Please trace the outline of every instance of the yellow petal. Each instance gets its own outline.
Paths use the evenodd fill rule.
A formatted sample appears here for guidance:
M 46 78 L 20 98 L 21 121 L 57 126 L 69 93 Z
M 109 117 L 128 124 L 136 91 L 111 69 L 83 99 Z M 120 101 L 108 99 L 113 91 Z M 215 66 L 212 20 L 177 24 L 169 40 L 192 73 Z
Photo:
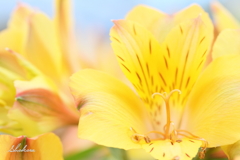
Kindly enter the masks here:
M 42 78 L 38 77 L 30 81 L 15 81 L 15 87 L 17 91 L 16 97 L 16 101 L 14 104 L 13 108 L 10 109 L 9 114 L 10 119 L 12 119 L 18 122 L 22 125 L 23 129 L 25 135 L 29 136 L 33 136 L 51 131 L 59 127 L 71 124 L 77 124 L 78 120 L 78 114 L 69 109 L 67 105 L 62 101 L 61 97 L 57 93 L 57 89 L 56 91 L 52 88 L 53 84 Z
M 196 4 L 194 4 L 180 11 L 175 14 L 174 15 L 174 21 L 175 25 L 177 25 L 185 21 L 188 21 L 196 18 L 200 16 L 204 24 L 209 30 L 213 30 L 213 25 L 211 20 L 207 12 L 205 12 L 203 8 L 200 6 Z
M 214 59 L 224 55 L 235 54 L 240 54 L 240 30 L 238 29 L 239 30 L 230 29 L 226 29 L 221 32 L 217 38 L 213 47 L 212 55 Z
M 140 24 L 151 32 L 159 42 L 161 42 L 163 41 L 165 37 L 171 29 L 172 26 L 174 25 L 172 21 L 172 17 L 158 10 L 147 6 L 141 5 L 138 6 L 134 8 L 127 14 L 126 19 L 127 20 L 133 21 Z
M 0 131 L 1 133 L 10 134 L 16 136 L 22 135 L 23 134 L 21 128 L 20 124 L 18 122 L 14 121 L 13 121 L 7 116 L 9 109 L 6 107 L 2 107 L 7 105 L 5 104 L 2 105 L 4 106 L 0 106 Z
M 12 74 L 12 76 L 8 75 L 13 78 L 10 79 L 14 79 L 18 77 L 18 78 L 23 77 L 25 78 L 26 74 L 25 70 L 24 69 L 24 68 L 19 61 L 19 60 L 16 56 L 16 55 L 9 53 L 11 52 L 3 51 L 4 52 L 0 52 L 0 67 L 4 70 L 6 70 L 5 74 Z M 7 72 L 9 73 L 6 73 Z
M 127 153 L 127 157 L 132 160 L 154 160 L 154 159 L 150 154 L 146 152 L 142 149 L 130 149 L 132 150 L 128 150 Z
M 62 57 L 59 43 L 57 33 L 54 27 L 55 27 L 53 21 L 49 19 L 46 15 L 35 11 L 26 5 L 20 4 L 17 8 L 13 14 L 9 23 L 9 29 L 12 34 L 16 32 L 16 36 L 19 40 L 16 47 L 11 48 L 13 44 L 15 44 L 17 40 L 12 41 L 12 39 L 8 40 L 10 45 L 10 49 L 21 54 L 28 60 L 32 63 L 44 73 L 50 77 L 56 80 L 59 74 L 62 69 Z M 44 64 L 52 64 L 51 69 Z
M 23 31 L 20 31 L 16 29 L 6 29 L 0 32 L 0 52 L 6 52 L 5 50 L 6 48 L 10 48 L 15 51 L 19 53 L 22 53 L 23 52 L 24 38 L 23 38 L 24 36 L 22 32 Z M 14 40 L 13 38 L 14 36 Z
M 131 10 L 126 17 L 127 20 L 130 20 L 136 22 L 140 24 L 151 32 L 160 43 L 164 41 L 165 38 L 171 30 L 174 27 L 185 21 L 187 21 L 196 18 L 200 15 L 201 15 L 202 20 L 207 23 L 204 23 L 209 27 L 213 28 L 211 21 L 208 15 L 200 6 L 196 5 L 192 5 L 172 15 L 169 15 L 158 10 L 147 6 L 141 5 L 140 5 Z
M 126 149 L 141 148 L 140 144 L 134 143 L 131 138 L 131 127 L 135 130 L 140 133 L 146 133 L 146 129 L 147 127 L 145 122 L 146 116 L 146 112 L 143 107 L 143 105 L 136 95 L 126 85 L 114 78 L 102 72 L 93 70 L 85 69 L 87 70 L 82 70 L 74 74 L 70 79 L 70 87 L 73 95 L 76 101 L 76 104 L 80 110 L 80 118 L 79 123 L 78 134 L 80 138 L 87 139 L 95 142 L 99 144 L 111 147 L 122 148 Z
M 230 160 L 238 160 L 240 157 L 240 141 L 238 141 L 235 143 L 230 145 L 224 146 L 221 147 Z
M 213 2 L 211 6 L 216 27 L 218 31 L 219 32 L 220 32 L 225 29 L 229 28 L 231 29 L 235 29 L 240 28 L 240 24 L 239 23 L 226 8 L 219 3 L 220 2 L 214 1 L 216 2 Z
M 14 98 L 15 94 L 15 89 L 13 85 L 13 81 L 17 80 L 30 79 L 37 75 L 41 75 L 41 73 L 33 66 L 28 62 L 20 55 L 9 50 L 10 51 L 6 51 L 0 52 L 0 89 L 1 87 L 0 94 L 0 98 L 5 101 L 5 105 L 9 107 L 13 105 Z
M 1 155 L 0 160 L 18 160 L 22 159 L 27 160 L 63 160 L 62 153 L 62 146 L 60 140 L 57 136 L 52 133 L 48 133 L 34 138 L 28 138 L 24 136 L 17 137 L 13 137 L 9 135 L 0 135 L 0 149 Z
M 42 72 L 31 63 L 25 58 L 21 55 L 10 49 L 6 49 L 9 53 L 13 55 L 14 56 L 13 58 L 15 59 L 11 59 L 9 60 L 14 61 L 10 63 L 11 65 L 7 64 L 10 66 L 13 64 L 15 63 L 12 63 L 16 60 L 19 65 L 21 69 L 19 70 L 23 69 L 25 71 L 23 71 L 25 75 L 24 75 L 26 79 L 30 79 L 35 77 L 38 76 L 43 76 Z M 16 65 L 15 69 L 17 67 Z M 9 70 L 11 70 L 10 68 Z
M 16 8 L 13 12 L 10 19 L 8 23 L 8 28 L 1 33 L 0 44 L 1 44 L 0 48 L 2 49 L 9 48 L 22 55 L 26 54 L 24 52 L 25 42 L 27 34 L 27 30 L 28 22 L 29 18 L 34 12 L 30 7 L 25 4 L 21 3 L 19 3 Z M 14 38 L 14 39 L 12 38 L 13 36 Z
M 192 87 L 199 75 L 206 59 L 206 56 L 209 50 L 212 39 L 212 29 L 207 27 L 203 22 L 199 16 L 198 18 L 183 23 L 173 28 L 171 32 L 168 35 L 164 43 L 160 46 L 157 41 L 148 30 L 137 24 L 129 21 L 122 20 L 118 21 L 114 21 L 115 25 L 112 29 L 110 34 L 113 42 L 112 46 L 120 64 L 122 69 L 125 74 L 135 87 L 142 99 L 148 104 L 151 109 L 153 105 L 159 106 L 159 102 L 153 101 L 152 94 L 158 92 L 166 92 L 168 93 L 174 89 L 180 89 L 182 93 L 181 97 L 176 100 L 171 105 L 179 107 L 184 106 L 186 99 L 190 92 Z M 177 94 L 172 96 L 176 99 Z
M 9 135 L 0 135 L 0 147 L 1 155 L 0 160 L 6 160 L 8 159 L 13 160 L 15 157 L 15 159 L 19 159 L 21 158 L 21 154 L 17 154 L 17 152 L 9 152 L 9 151 L 14 144 L 14 148 L 15 147 L 20 144 L 20 146 L 24 138 L 24 136 L 21 136 L 17 138 Z
M 186 130 L 197 136 L 205 139 L 209 143 L 209 147 L 213 147 L 231 144 L 234 143 L 240 139 L 240 136 L 239 132 L 240 128 L 239 122 L 240 124 L 239 114 L 240 116 L 240 101 L 239 97 L 240 81 L 240 55 L 230 55 L 228 56 L 222 56 L 216 59 L 211 63 L 198 80 L 194 87 L 192 92 L 189 98 L 188 107 L 186 109 L 186 113 L 183 117 L 182 127 Z
M 134 86 L 137 91 L 143 100 L 147 103 L 151 103 L 150 106 L 153 105 L 151 101 L 152 100 L 151 95 L 155 92 L 155 88 L 161 86 L 155 86 L 159 80 L 155 77 L 157 73 L 155 66 L 158 60 L 158 64 L 165 61 L 162 59 L 156 59 L 157 54 L 161 54 L 161 50 L 160 46 L 157 41 L 150 32 L 141 26 L 136 23 L 129 21 L 121 20 L 117 20 L 119 21 L 114 21 L 115 25 L 111 30 L 111 34 L 110 32 L 112 42 L 112 46 L 117 57 L 121 68 L 124 73 Z
M 22 79 L 22 77 L 21 77 L 15 73 L 8 70 L 4 68 L 0 67 L 0 98 L 3 102 L 4 101 L 5 106 L 9 106 L 9 107 L 13 105 L 15 93 L 15 89 L 13 85 L 13 81 L 16 79 Z
M 207 23 L 203 21 L 201 15 L 197 18 L 189 21 L 186 21 L 173 28 L 167 37 L 162 46 L 163 50 L 163 58 L 167 60 L 161 65 L 157 65 L 158 69 L 162 76 L 160 80 L 163 90 L 160 90 L 160 92 L 165 92 L 169 93 L 172 89 L 177 89 L 181 90 L 182 94 L 176 94 L 172 96 L 172 105 L 180 108 L 184 107 L 187 99 L 191 91 L 194 84 L 202 71 L 205 62 L 211 46 L 213 35 L 213 31 L 209 24 L 204 24 Z
M 28 23 L 28 31 L 26 39 L 26 43 L 25 52 L 26 58 L 45 74 L 50 77 L 57 81 L 59 78 L 62 67 L 61 62 L 62 64 L 62 57 L 60 48 L 60 44 L 58 42 L 55 28 L 54 27 L 53 21 L 52 21 L 45 15 L 41 13 L 36 13 L 32 14 L 27 23 Z M 51 64 L 51 65 L 50 69 L 46 64 Z
M 16 8 L 13 12 L 11 16 L 11 18 L 8 23 L 8 27 L 12 29 L 21 30 L 24 28 L 26 28 L 27 23 L 26 23 L 30 15 L 31 16 L 33 14 L 34 10 L 27 5 L 23 3 L 18 3 L 17 7 Z
M 194 158 L 196 155 L 200 146 L 201 146 L 201 142 L 199 141 L 187 139 L 181 139 L 183 140 L 179 143 L 180 142 L 175 142 L 174 144 L 169 140 L 165 140 L 153 141 L 149 144 L 144 144 L 143 147 L 146 151 L 147 152 L 151 154 L 154 158 L 161 160 L 171 160 L 175 159 L 188 160 Z
M 61 36 L 66 36 L 70 34 L 72 30 L 73 25 L 72 14 L 71 0 L 55 0 L 55 13 L 56 27 L 58 27 L 59 31 L 58 31 Z M 60 37 L 62 38 L 63 41 L 64 39 L 64 37 Z
M 84 59 L 80 59 L 79 51 L 77 45 L 79 45 L 75 42 L 77 42 L 74 32 L 73 15 L 73 7 L 72 2 L 74 1 L 68 0 L 55 0 L 55 9 L 54 24 L 57 32 L 58 40 L 61 50 L 63 54 L 63 63 L 65 68 L 64 68 L 68 75 L 69 76 L 74 72 L 78 71 L 81 66 L 82 66 L 83 60 Z
M 69 52 L 70 48 L 69 44 L 71 43 L 70 40 L 71 39 L 73 35 L 72 31 L 73 31 L 72 17 L 71 6 L 71 0 L 55 0 L 55 8 L 54 27 L 56 28 L 58 39 L 58 43 L 60 44 L 61 50 L 63 54 L 63 61 L 66 66 L 67 71 L 70 71 L 72 66 L 70 66 L 77 63 L 68 63 L 71 62 L 70 59 L 71 57 L 72 59 L 72 52 Z M 76 59 L 77 55 L 75 58 Z

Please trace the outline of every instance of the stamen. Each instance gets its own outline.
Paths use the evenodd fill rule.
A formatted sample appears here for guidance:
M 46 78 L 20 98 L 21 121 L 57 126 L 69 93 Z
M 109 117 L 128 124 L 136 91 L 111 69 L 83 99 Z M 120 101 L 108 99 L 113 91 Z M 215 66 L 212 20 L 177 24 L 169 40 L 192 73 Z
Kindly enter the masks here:
M 176 130 L 173 122 L 171 121 L 170 112 L 169 100 L 173 93 L 178 92 L 180 95 L 181 93 L 182 92 L 178 89 L 173 89 L 168 95 L 166 92 L 160 93 L 153 93 L 152 96 L 153 99 L 155 95 L 159 95 L 164 101 L 166 109 L 167 115 L 167 121 L 166 125 L 164 125 L 163 129 L 164 133 L 157 131 L 151 131 L 145 134 L 139 134 L 131 127 L 130 126 L 130 130 L 135 133 L 131 137 L 134 142 L 140 142 L 140 140 L 144 139 L 146 143 L 151 143 L 150 144 L 150 145 L 154 144 L 149 142 L 153 141 L 170 139 L 169 140 L 173 146 L 175 142 L 180 143 L 182 142 L 181 138 L 177 137 L 180 136 L 182 136 L 191 139 L 193 139 L 189 141 L 194 142 L 193 140 L 201 141 L 202 143 L 201 150 L 200 148 L 199 154 L 199 158 L 202 159 L 205 157 L 206 150 L 208 146 L 208 142 L 203 138 L 201 138 L 187 131 L 183 130 Z M 162 136 L 164 137 L 159 138 L 151 139 L 147 136 L 150 134 L 151 134 L 154 133 Z M 177 159 L 181 158 L 177 156 L 173 158 L 175 159 Z M 185 154 L 189 157 L 190 157 L 186 152 Z M 165 152 L 163 155 L 164 158 L 165 154 Z
M 208 144 L 208 143 L 204 138 L 196 137 L 191 137 L 184 134 L 179 133 L 177 134 L 188 138 L 191 139 L 202 141 L 203 145 L 202 144 L 202 148 L 207 148 Z
M 149 137 L 145 135 L 134 133 L 136 134 L 131 135 L 133 136 L 131 137 L 134 142 L 140 142 L 140 140 L 144 139 L 146 143 L 150 143 L 151 141 Z
M 184 130 L 177 130 L 177 132 L 184 132 L 189 134 L 194 137 L 198 138 L 200 137 L 196 136 L 189 132 Z
M 170 125 L 172 125 L 173 129 L 174 131 L 175 129 L 175 127 L 173 122 L 171 121 Z M 165 124 L 163 128 L 164 131 L 166 131 L 166 125 L 168 124 Z
M 177 132 L 175 130 L 170 134 L 170 138 L 174 144 L 177 140 Z
M 152 134 L 153 133 L 162 135 L 165 139 L 165 134 L 161 132 L 155 131 L 151 131 L 147 133 L 145 134 L 147 135 Z
M 149 137 L 147 136 L 145 136 L 144 139 L 146 143 L 150 143 L 151 141 Z
M 203 143 L 205 144 L 201 147 L 206 148 L 207 148 L 208 144 L 208 142 L 203 138 L 197 137 L 199 136 L 194 135 L 191 133 L 187 131 L 183 130 L 175 130 L 178 132 L 184 132 L 189 134 L 195 138 L 190 138 L 193 139 L 194 139 L 202 141 L 202 143 Z M 181 135 L 187 137 L 186 135 L 178 133 L 178 135 Z
M 199 151 L 199 155 L 198 153 L 200 159 L 204 159 L 205 158 L 206 148 L 200 148 L 201 151 Z
M 145 135 L 141 134 L 139 134 L 131 127 L 130 126 L 130 130 L 134 132 L 134 133 L 131 137 L 131 139 L 135 142 L 140 142 L 140 140 L 144 139 L 146 143 L 150 143 L 151 141 L 149 137 Z

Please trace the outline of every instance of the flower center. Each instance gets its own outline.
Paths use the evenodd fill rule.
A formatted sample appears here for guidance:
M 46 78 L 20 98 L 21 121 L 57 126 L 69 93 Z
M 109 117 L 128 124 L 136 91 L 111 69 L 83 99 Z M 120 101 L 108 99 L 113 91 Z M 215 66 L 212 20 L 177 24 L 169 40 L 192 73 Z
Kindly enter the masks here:
M 170 108 L 169 104 L 169 100 L 172 94 L 176 92 L 179 92 L 177 93 L 181 94 L 181 91 L 178 89 L 173 89 L 168 95 L 166 92 L 162 93 L 154 93 L 152 96 L 152 98 L 157 95 L 159 96 L 164 100 L 166 109 L 167 118 L 167 122 L 163 129 L 164 132 L 155 131 L 151 131 L 145 134 L 141 134 L 137 133 L 131 126 L 130 130 L 134 133 L 131 138 L 135 142 L 140 142 L 143 138 L 146 143 L 150 143 L 152 141 L 169 139 L 171 141 L 172 145 L 177 142 L 178 143 L 182 142 L 181 138 L 178 137 L 184 137 L 195 140 L 198 140 L 202 142 L 202 145 L 199 154 L 199 158 L 202 159 L 206 156 L 205 155 L 206 149 L 208 145 L 208 142 L 203 138 L 196 136 L 189 132 L 185 130 L 181 130 L 175 129 L 174 123 L 171 120 Z M 160 135 L 160 138 L 150 138 L 149 135 L 151 134 L 155 134 Z

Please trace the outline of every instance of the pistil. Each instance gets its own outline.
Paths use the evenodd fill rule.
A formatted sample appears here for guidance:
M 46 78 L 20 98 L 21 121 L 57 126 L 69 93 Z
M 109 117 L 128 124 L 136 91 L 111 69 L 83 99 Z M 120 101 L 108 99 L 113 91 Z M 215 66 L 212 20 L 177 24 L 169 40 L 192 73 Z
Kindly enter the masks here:
M 159 95 L 164 100 L 167 114 L 167 121 L 165 133 L 165 137 L 170 138 L 170 133 L 169 135 L 171 123 L 171 116 L 170 111 L 169 100 L 171 96 L 174 92 L 179 92 L 177 93 L 181 94 L 181 91 L 179 89 L 175 89 L 173 90 L 168 94 L 170 95 L 166 95 L 166 93 L 160 94 L 162 93 L 155 93 L 151 96 L 154 98 L 154 96 Z

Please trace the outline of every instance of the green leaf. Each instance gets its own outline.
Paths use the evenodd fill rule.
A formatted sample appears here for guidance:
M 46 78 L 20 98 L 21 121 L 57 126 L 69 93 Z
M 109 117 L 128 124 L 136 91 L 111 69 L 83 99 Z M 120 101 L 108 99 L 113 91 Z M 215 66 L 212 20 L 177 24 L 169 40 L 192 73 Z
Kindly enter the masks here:
M 109 148 L 110 152 L 112 156 L 111 157 L 113 158 L 108 160 L 128 160 L 127 154 L 125 150 L 121 149 L 113 148 Z
M 98 154 L 99 150 L 100 152 L 102 147 L 98 146 L 93 146 L 95 147 L 90 148 L 74 154 L 69 155 L 64 158 L 66 160 L 89 160 L 91 159 Z

